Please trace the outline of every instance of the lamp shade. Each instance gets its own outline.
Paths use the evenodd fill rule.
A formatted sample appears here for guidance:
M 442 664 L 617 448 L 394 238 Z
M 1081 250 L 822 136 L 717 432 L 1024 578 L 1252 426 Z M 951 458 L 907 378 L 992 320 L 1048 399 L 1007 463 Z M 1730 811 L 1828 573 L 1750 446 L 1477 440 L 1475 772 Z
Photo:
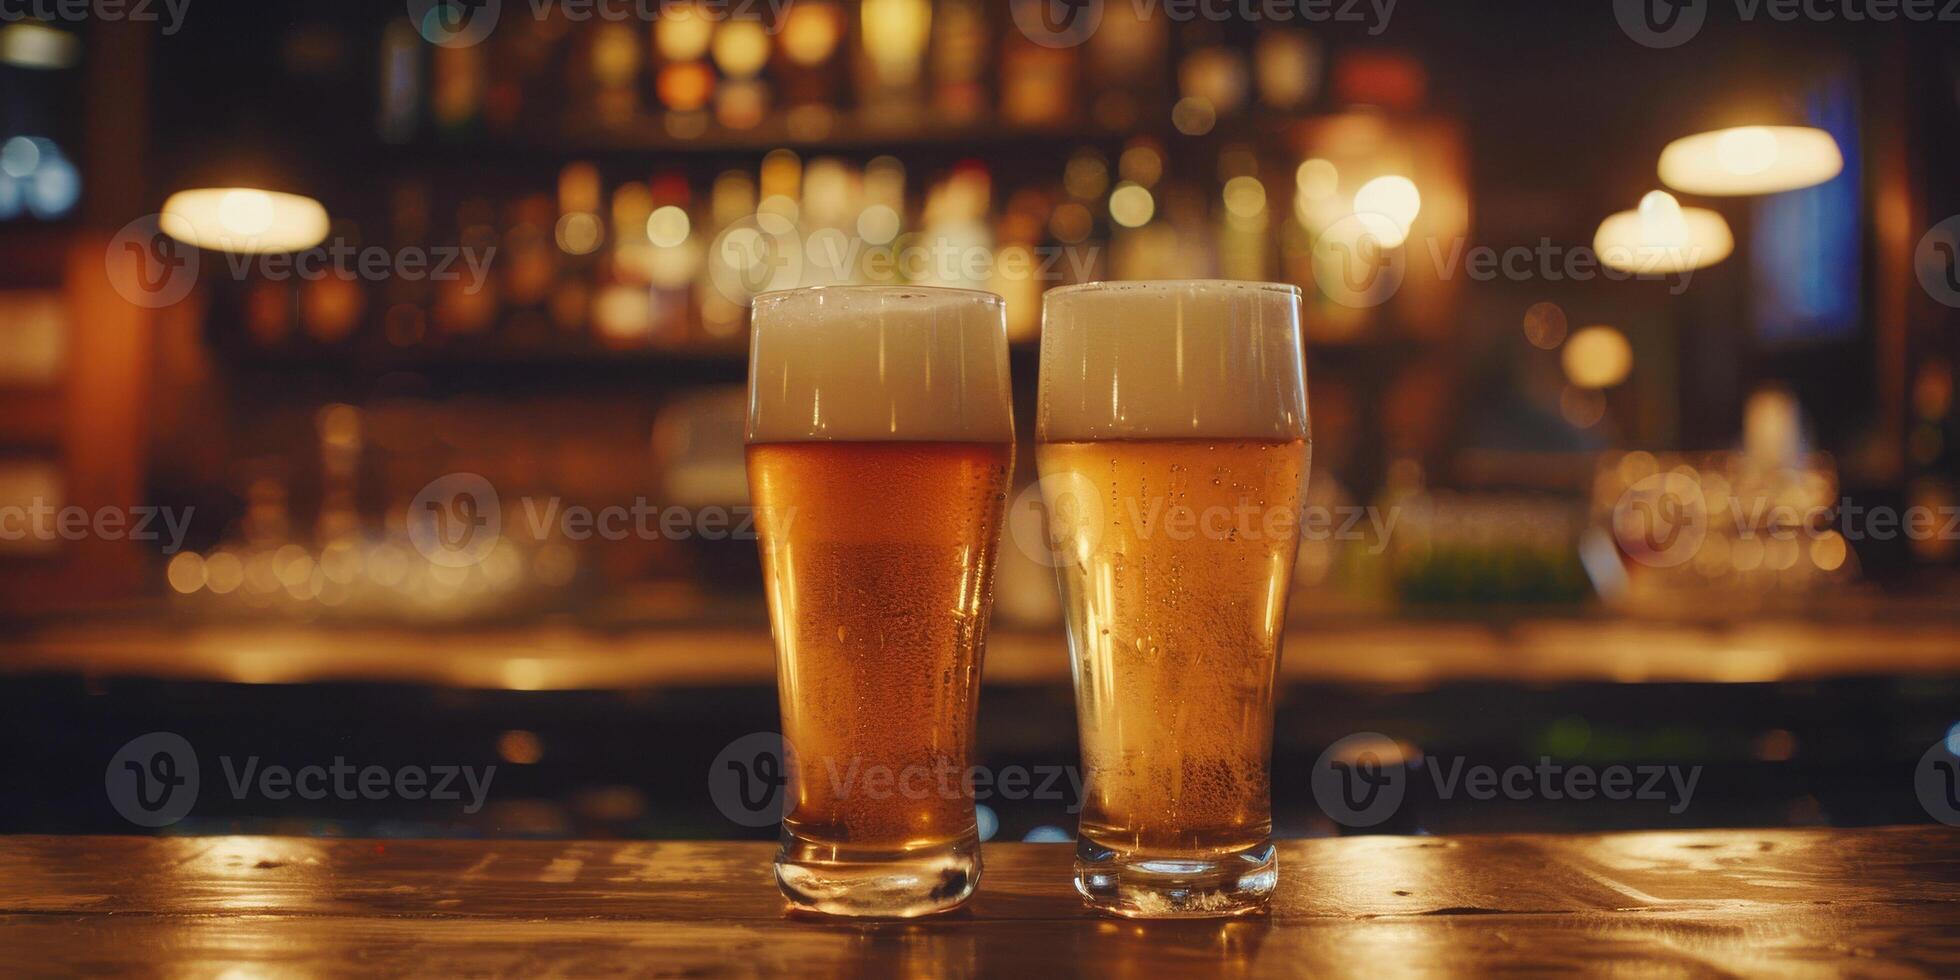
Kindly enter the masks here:
M 1614 213 L 1601 222 L 1594 239 L 1594 251 L 1606 267 L 1641 275 L 1660 275 L 1707 267 L 1724 259 L 1733 251 L 1733 235 L 1721 214 L 1704 208 L 1682 207 L 1672 195 L 1656 189 L 1643 197 L 1637 209 Z
M 200 248 L 244 254 L 264 254 L 300 251 L 317 245 L 327 237 L 330 227 L 328 212 L 319 201 L 302 195 L 245 187 L 209 187 L 180 191 L 167 198 L 158 224 L 171 238 Z
M 1714 196 L 1768 194 L 1811 186 L 1834 178 L 1843 168 L 1843 156 L 1834 139 L 1825 131 L 1811 127 L 1750 125 L 1715 130 L 1677 139 L 1664 148 L 1657 165 L 1661 181 L 1670 188 L 1689 193 Z

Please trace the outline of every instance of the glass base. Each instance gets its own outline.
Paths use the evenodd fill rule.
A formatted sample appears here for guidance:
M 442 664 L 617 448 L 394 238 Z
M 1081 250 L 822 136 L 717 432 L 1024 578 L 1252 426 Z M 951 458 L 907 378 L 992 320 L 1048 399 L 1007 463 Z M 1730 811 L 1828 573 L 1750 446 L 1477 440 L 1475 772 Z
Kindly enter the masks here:
M 1129 918 L 1205 918 L 1254 914 L 1264 911 L 1278 880 L 1277 851 L 1269 841 L 1233 853 L 1204 859 L 1165 858 L 1136 854 L 1122 854 L 1081 838 L 1077 850 L 1075 885 L 1089 907 Z
M 975 892 L 981 873 L 981 856 L 977 833 L 930 849 L 900 851 L 861 849 L 814 844 L 786 834 L 784 845 L 774 864 L 778 886 L 793 908 L 832 916 L 908 918 L 950 911 L 964 904 Z

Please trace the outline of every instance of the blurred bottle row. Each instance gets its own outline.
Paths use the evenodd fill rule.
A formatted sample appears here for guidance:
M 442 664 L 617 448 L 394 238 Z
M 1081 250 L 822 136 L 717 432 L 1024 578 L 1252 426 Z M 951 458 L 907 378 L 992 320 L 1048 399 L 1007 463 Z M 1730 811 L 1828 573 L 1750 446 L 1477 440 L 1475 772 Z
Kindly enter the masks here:
M 1320 90 L 1322 51 L 1310 33 L 1287 26 L 1269 27 L 1248 43 L 1232 44 L 1202 17 L 1173 30 L 1168 15 L 1151 4 L 1107 4 L 1100 18 L 1069 17 L 1074 26 L 1054 27 L 1036 2 L 988 3 L 981 0 L 801 0 L 783 5 L 688 3 L 518 7 L 460 22 L 440 20 L 440 3 L 419 24 L 404 17 L 382 34 L 380 132 L 399 143 L 430 132 L 446 137 L 523 137 L 567 131 L 679 139 L 762 131 L 810 143 L 848 132 L 913 131 L 956 132 L 985 122 L 1045 130 L 1091 120 L 1101 128 L 1126 131 L 1167 108 L 1173 65 L 1181 128 L 1205 127 L 1257 99 L 1267 107 L 1288 111 L 1308 105 Z

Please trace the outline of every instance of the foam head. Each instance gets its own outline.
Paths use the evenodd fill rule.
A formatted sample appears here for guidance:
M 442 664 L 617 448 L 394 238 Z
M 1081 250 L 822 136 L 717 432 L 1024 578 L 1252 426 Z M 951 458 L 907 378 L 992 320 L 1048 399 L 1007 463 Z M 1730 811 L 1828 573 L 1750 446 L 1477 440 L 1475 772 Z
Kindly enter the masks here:
M 969 290 L 904 286 L 825 286 L 761 294 L 753 302 L 747 436 L 751 443 L 833 441 L 937 441 L 1012 442 L 1013 432 L 1003 299 L 995 294 Z
M 1045 295 L 1039 383 L 1038 438 L 1048 441 L 1207 438 L 1291 440 L 1308 438 L 1299 290 L 1291 285 L 1208 280 L 1094 283 L 1051 290 Z

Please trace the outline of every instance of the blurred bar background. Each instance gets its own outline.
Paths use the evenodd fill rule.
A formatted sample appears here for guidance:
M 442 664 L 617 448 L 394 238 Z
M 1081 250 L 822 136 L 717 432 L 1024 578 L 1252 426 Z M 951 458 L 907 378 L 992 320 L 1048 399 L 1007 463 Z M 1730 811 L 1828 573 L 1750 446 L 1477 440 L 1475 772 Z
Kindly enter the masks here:
M 1591 4 L 1454 5 L 1347 22 L 1216 22 L 1113 1 L 1085 36 L 1016 23 L 1031 5 L 955 0 L 796 0 L 751 20 L 706 5 L 614 19 L 522 4 L 263 3 L 189 13 L 174 33 L 132 20 L 0 24 L 0 508 L 0 721 L 8 785 L 37 788 L 0 813 L 0 831 L 128 831 L 102 796 L 101 764 L 134 735 L 174 730 L 213 756 L 498 764 L 497 790 L 484 810 L 211 797 L 173 832 L 626 837 L 771 836 L 721 819 L 705 778 L 723 745 L 776 724 L 774 676 L 741 460 L 747 297 L 762 289 L 836 282 L 914 282 L 995 290 L 1007 298 L 1027 487 L 1041 291 L 1080 280 L 1213 277 L 1296 282 L 1306 291 L 1316 513 L 1297 571 L 1273 765 L 1281 836 L 1339 832 L 1314 805 L 1305 774 L 1324 747 L 1355 731 L 1480 761 L 1679 762 L 1707 767 L 1694 808 L 1418 800 L 1384 829 L 1401 831 L 1922 822 L 1911 767 L 1960 720 L 1954 372 L 1960 182 L 1960 36 L 1924 24 L 1747 22 L 1719 4 L 1684 48 L 1649 48 Z M 1076 754 L 1067 654 L 1032 498 L 1016 496 L 1004 551 L 979 732 L 987 765 L 1066 765 Z M 1778 193 L 1650 199 L 1663 146 L 1732 125 L 1800 126 L 1827 134 L 1842 162 L 1825 180 Z M 409 531 L 431 485 L 453 473 L 480 475 L 501 502 L 501 534 L 475 564 L 433 561 Z M 312 273 L 209 240 L 158 246 L 155 216 L 175 194 L 203 189 L 215 226 L 338 250 Z M 1618 211 L 1683 227 L 1703 266 L 1634 277 L 1587 260 Z M 1065 800 L 990 803 L 990 831 L 1007 840 L 1073 834 Z M 139 541 L 94 519 L 100 512 L 183 516 L 181 537 Z M 324 207 L 326 224 L 310 234 L 268 190 Z M 1736 174 L 1758 173 L 1745 135 L 1717 152 Z

